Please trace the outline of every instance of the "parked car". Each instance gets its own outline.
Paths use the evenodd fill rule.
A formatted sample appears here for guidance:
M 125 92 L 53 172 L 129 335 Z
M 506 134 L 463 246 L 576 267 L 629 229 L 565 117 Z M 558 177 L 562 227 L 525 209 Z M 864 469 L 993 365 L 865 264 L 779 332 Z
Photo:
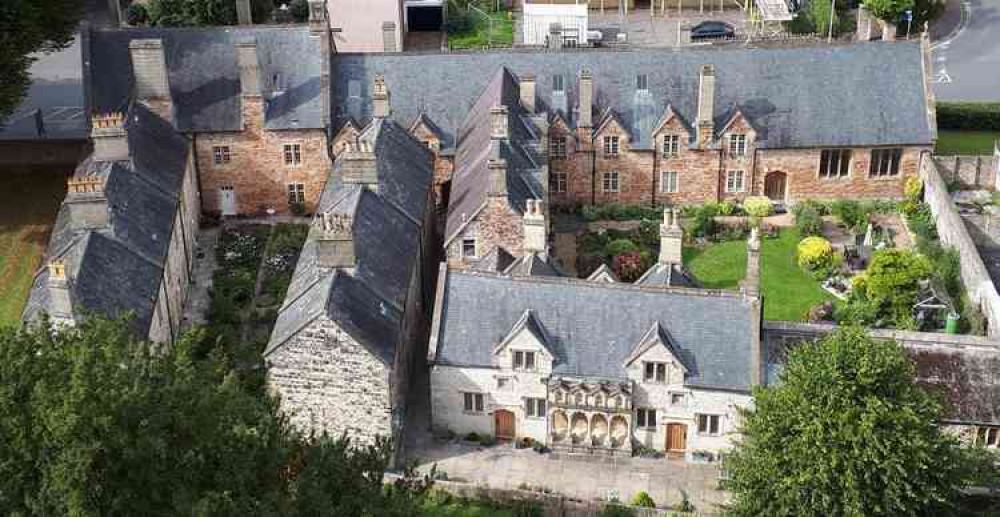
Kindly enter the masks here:
M 719 21 L 705 21 L 695 26 L 691 32 L 691 41 L 711 39 L 730 39 L 735 37 L 735 30 L 733 26 L 725 22 Z

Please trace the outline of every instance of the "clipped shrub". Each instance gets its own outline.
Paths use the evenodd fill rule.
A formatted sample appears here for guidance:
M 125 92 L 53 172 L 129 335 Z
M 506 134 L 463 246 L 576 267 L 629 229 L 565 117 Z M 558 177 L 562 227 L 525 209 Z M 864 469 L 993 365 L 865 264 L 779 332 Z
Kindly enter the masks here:
M 733 215 L 736 210 L 736 204 L 732 202 L 728 201 L 723 202 L 718 204 L 717 208 L 719 215 L 728 216 Z
M 818 236 L 822 235 L 823 227 L 823 222 L 821 214 L 819 210 L 816 206 L 803 204 L 804 205 L 797 206 L 794 212 L 795 216 L 795 225 L 799 235 L 803 237 Z
M 638 251 L 638 247 L 634 242 L 629 239 L 622 238 L 620 239 L 616 239 L 608 243 L 605 248 L 605 252 L 608 256 L 615 257 L 624 254 Z
M 834 250 L 830 242 L 822 237 L 812 236 L 804 239 L 797 245 L 797 261 L 799 266 L 810 271 L 814 271 L 831 266 L 833 263 Z
M 608 503 L 602 508 L 598 514 L 598 517 L 633 517 L 636 513 L 629 507 L 614 503 Z
M 634 506 L 645 508 L 655 508 L 655 503 L 649 493 L 645 491 L 641 491 L 636 493 L 632 499 L 630 503 Z
M 744 200 L 743 205 L 747 213 L 751 216 L 759 218 L 764 218 L 774 213 L 774 207 L 773 203 L 769 198 L 762 196 L 753 196 Z
M 145 5 L 136 3 L 129 5 L 125 13 L 126 22 L 132 26 L 141 26 L 146 24 L 149 20 L 149 13 Z
M 716 206 L 706 205 L 695 211 L 692 218 L 688 224 L 686 231 L 694 237 L 710 238 L 714 236 L 717 230 L 717 224 L 714 218 L 716 214 Z
M 480 440 L 480 435 L 475 432 L 471 432 L 466 435 L 465 440 L 471 442 L 479 442 Z
M 1000 102 L 988 103 L 962 102 L 937 102 L 937 120 L 940 129 L 963 130 L 1000 131 Z

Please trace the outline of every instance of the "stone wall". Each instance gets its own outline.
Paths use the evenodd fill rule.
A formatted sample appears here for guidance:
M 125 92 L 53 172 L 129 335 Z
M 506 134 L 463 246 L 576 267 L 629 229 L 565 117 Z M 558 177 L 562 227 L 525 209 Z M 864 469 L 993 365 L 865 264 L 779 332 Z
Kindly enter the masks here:
M 963 212 L 960 214 L 973 241 L 979 249 L 990 251 L 1000 251 L 1000 210 L 994 206 L 988 206 L 980 213 L 967 213 Z
M 481 258 L 488 254 L 493 248 L 500 246 L 516 257 L 521 255 L 523 246 L 523 222 L 522 215 L 512 208 L 508 203 L 506 198 L 498 197 L 489 197 L 484 208 L 475 217 L 461 232 L 447 243 L 446 254 L 449 264 L 460 266 L 464 265 L 468 262 L 462 255 L 462 241 L 466 238 L 476 238 L 476 258 Z
M 958 155 L 954 156 L 934 156 L 941 177 L 947 182 L 959 182 L 963 185 L 969 187 L 995 189 L 997 184 L 997 171 L 1000 164 L 1000 157 L 987 155 L 983 156 L 973 155 Z
M 281 399 L 282 409 L 294 426 L 304 431 L 328 432 L 331 436 L 338 436 L 345 432 L 361 443 L 371 443 L 377 435 L 392 436 L 392 412 L 390 384 L 391 369 L 327 317 L 321 316 L 289 340 L 269 356 L 268 384 Z
M 939 173 L 934 160 L 925 159 L 920 171 L 920 177 L 924 185 L 924 199 L 929 205 L 937 223 L 937 229 L 941 242 L 958 250 L 960 257 L 962 279 L 971 300 L 977 304 L 987 319 L 989 337 L 1000 338 L 1000 297 L 979 252 L 962 219 L 957 212 L 952 201 L 946 185 Z
M 270 208 L 281 214 L 289 214 L 288 184 L 303 183 L 307 212 L 313 212 L 332 167 L 327 147 L 327 138 L 323 129 L 296 130 L 268 130 L 263 127 L 264 118 L 262 100 L 242 97 L 243 131 L 237 132 L 201 133 L 195 135 L 197 164 L 200 172 L 203 211 L 218 213 L 221 209 L 219 197 L 221 186 L 232 186 L 235 193 L 237 214 L 260 214 Z M 301 164 L 284 164 L 284 144 L 300 144 Z M 230 146 L 231 159 L 228 164 L 215 164 L 213 154 L 214 146 Z

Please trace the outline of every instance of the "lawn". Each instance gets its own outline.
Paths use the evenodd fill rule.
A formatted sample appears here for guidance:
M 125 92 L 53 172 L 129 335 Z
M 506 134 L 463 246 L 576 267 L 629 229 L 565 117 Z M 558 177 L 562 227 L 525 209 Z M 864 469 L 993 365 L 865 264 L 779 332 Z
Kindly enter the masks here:
M 13 326 L 18 324 L 30 289 L 34 273 L 40 264 L 51 228 L 62 200 L 65 195 L 67 168 L 57 167 L 14 169 L 0 169 L 0 326 Z
M 765 301 L 764 318 L 775 320 L 804 320 L 809 308 L 823 301 L 835 299 L 820 287 L 818 283 L 798 267 L 795 261 L 795 249 L 799 240 L 795 230 L 785 229 L 774 239 L 764 239 L 762 243 L 762 289 Z M 710 245 L 700 249 L 688 248 L 684 249 L 684 259 L 687 266 L 706 288 L 735 289 L 744 277 L 746 269 L 746 243 L 742 241 L 728 241 Z
M 979 155 L 992 154 L 995 141 L 1000 137 L 1000 133 L 981 131 L 966 131 L 940 130 L 935 152 L 940 155 Z
M 514 22 L 507 11 L 488 12 L 484 15 L 484 10 L 467 9 L 459 6 L 453 1 L 449 7 L 449 22 L 448 43 L 451 49 L 464 49 L 483 48 L 491 45 L 511 46 L 514 40 Z M 492 20 L 492 34 L 490 30 L 490 20 Z

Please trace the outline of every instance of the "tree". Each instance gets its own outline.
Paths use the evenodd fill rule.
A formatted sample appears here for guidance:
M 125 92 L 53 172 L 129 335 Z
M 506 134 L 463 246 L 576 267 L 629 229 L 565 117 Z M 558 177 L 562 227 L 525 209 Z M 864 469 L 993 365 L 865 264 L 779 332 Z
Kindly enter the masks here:
M 938 429 L 941 410 L 938 401 L 916 384 L 913 364 L 896 342 L 872 340 L 861 327 L 844 328 L 818 342 L 804 344 L 792 350 L 776 387 L 754 389 L 755 408 L 744 413 L 743 437 L 726 460 L 731 477 L 726 487 L 734 491 L 733 509 L 736 515 L 819 516 L 940 515 L 954 502 L 969 479 L 957 440 Z
M 24 97 L 31 82 L 30 66 L 37 59 L 33 54 L 40 52 L 50 52 L 64 49 L 72 42 L 76 26 L 82 15 L 82 0 L 3 0 L 0 4 L 0 79 L 0 125 L 10 116 Z
M 832 27 L 834 36 L 839 35 L 839 17 L 837 11 L 831 9 L 831 2 L 824 0 L 812 0 L 809 5 L 809 15 L 815 27 L 815 31 L 819 34 L 825 35 L 830 31 L 831 23 L 831 16 L 833 16 L 833 23 Z
M 401 490 L 384 492 L 381 481 L 390 455 L 386 441 L 363 447 L 354 446 L 349 440 L 298 436 L 278 411 L 275 399 L 242 388 L 237 376 L 216 359 L 194 360 L 190 346 L 201 337 L 194 334 L 169 347 L 134 340 L 126 323 L 91 319 L 71 329 L 55 330 L 46 323 L 26 330 L 0 330 L 0 511 L 2 515 L 314 515 L 324 508 L 329 515 L 399 515 L 419 486 L 404 484 Z
M 921 281 L 929 278 L 933 272 L 930 262 L 926 257 L 908 250 L 898 249 L 886 249 L 875 252 L 863 278 L 855 284 L 855 288 L 863 292 L 866 297 L 880 307 L 881 311 L 897 324 L 902 325 L 912 318 L 913 307 L 916 303 Z
M 898 23 L 906 10 L 914 9 L 914 0 L 865 0 L 864 4 L 871 14 L 884 21 L 894 24 Z

